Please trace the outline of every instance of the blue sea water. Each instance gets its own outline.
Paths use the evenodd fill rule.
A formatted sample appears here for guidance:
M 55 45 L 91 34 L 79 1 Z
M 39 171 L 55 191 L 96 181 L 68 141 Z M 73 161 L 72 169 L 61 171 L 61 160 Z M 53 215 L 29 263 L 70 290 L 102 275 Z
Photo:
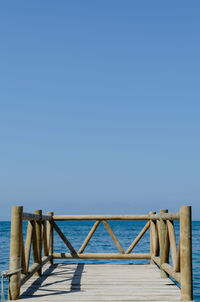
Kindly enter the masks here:
M 127 249 L 133 240 L 138 234 L 146 222 L 132 221 L 110 221 L 109 223 L 111 227 L 124 249 Z M 58 224 L 75 249 L 78 250 L 92 226 L 94 222 L 90 221 L 70 221 L 66 222 L 58 222 Z M 192 225 L 193 255 L 193 275 L 194 295 L 194 299 L 196 302 L 200 302 L 200 221 L 193 221 Z M 86 249 L 85 252 L 117 252 L 117 249 L 104 226 L 101 223 L 93 236 Z M 2 221 L 0 224 L 0 271 L 7 270 L 9 269 L 9 257 L 10 235 L 10 222 Z M 148 231 L 143 237 L 134 250 L 136 252 L 142 252 L 144 253 L 149 251 L 149 234 Z M 68 252 L 67 248 L 59 236 L 55 232 L 54 241 L 54 252 Z M 144 260 L 85 260 L 87 262 L 113 262 L 136 263 L 145 263 L 150 261 Z M 62 262 L 83 262 L 84 260 L 62 260 Z M 8 281 L 5 279 L 4 284 L 5 291 L 7 297 Z M 176 236 L 178 237 L 178 230 L 179 228 L 178 223 L 175 223 Z M 26 222 L 24 222 L 23 229 L 25 239 L 26 229 Z M 61 260 L 57 260 L 54 262 L 61 262 Z

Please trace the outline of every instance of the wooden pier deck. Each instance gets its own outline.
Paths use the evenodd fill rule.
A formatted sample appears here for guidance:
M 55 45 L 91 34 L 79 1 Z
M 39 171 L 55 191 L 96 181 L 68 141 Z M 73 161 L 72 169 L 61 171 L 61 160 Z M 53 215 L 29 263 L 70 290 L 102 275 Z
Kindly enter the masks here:
M 77 302 L 86 301 L 90 302 L 107 301 L 121 301 L 125 302 L 132 301 L 180 301 L 180 290 L 174 282 L 168 278 L 161 278 L 159 268 L 153 264 L 140 265 L 132 264 L 92 264 L 81 263 L 77 264 L 62 264 L 46 265 L 44 268 L 44 272 L 41 277 L 34 277 L 24 284 L 21 289 L 21 301 L 39 302 L 42 301 L 66 301 Z
M 178 301 L 193 301 L 192 259 L 191 206 L 180 206 L 180 212 L 168 213 L 168 210 L 161 210 L 157 215 L 154 211 L 144 215 L 55 215 L 51 212 L 44 216 L 41 210 L 37 210 L 33 213 L 25 213 L 22 206 L 12 207 L 9 277 L 9 299 L 25 301 L 69 301 L 73 302 L 90 301 Z M 124 248 L 114 233 L 109 222 L 111 220 L 122 220 L 143 221 L 140 232 L 136 237 L 131 235 L 132 239 L 128 248 Z M 116 246 L 118 253 L 98 253 L 85 252 L 86 247 L 100 224 L 104 226 Z M 62 231 L 63 223 L 59 224 L 58 221 L 73 221 L 93 221 L 93 225 L 81 246 L 74 245 L 68 238 L 71 231 L 70 224 Z M 98 264 L 93 263 L 87 264 L 87 259 L 122 259 L 128 262 L 130 259 L 147 260 L 149 264 Z M 149 231 L 149 243 L 146 249 L 139 252 L 133 252 L 138 243 L 147 231 Z M 65 244 L 61 251 L 55 248 L 57 241 L 54 237 L 55 231 Z M 65 259 L 81 260 L 85 263 L 65 263 L 55 264 L 55 258 L 62 262 Z M 179 221 L 179 232 L 175 234 L 174 220 Z M 23 238 L 23 221 L 26 228 L 26 239 Z M 172 280 L 173 279 L 180 285 L 180 289 Z M 81 230 L 77 231 L 77 237 Z M 98 240 L 102 241 L 100 236 Z

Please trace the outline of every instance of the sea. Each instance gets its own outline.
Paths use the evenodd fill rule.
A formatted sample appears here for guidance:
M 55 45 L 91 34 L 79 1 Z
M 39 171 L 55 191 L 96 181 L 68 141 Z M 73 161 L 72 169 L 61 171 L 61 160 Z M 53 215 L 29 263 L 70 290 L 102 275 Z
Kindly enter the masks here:
M 62 222 L 57 222 L 60 228 L 75 249 L 78 250 L 82 244 L 84 240 L 91 228 L 94 222 L 92 221 L 66 221 Z M 126 250 L 144 226 L 145 222 L 141 221 L 109 221 L 109 224 L 124 249 Z M 194 301 L 200 302 L 200 221 L 192 221 L 192 240 L 193 278 Z M 118 251 L 110 236 L 102 223 L 101 223 L 94 234 L 84 252 L 95 252 L 116 253 Z M 0 272 L 2 272 L 9 269 L 9 259 L 10 237 L 10 221 L 0 221 Z M 72 260 L 61 260 L 66 263 L 72 262 L 103 263 L 109 262 L 122 263 L 149 263 L 149 260 L 80 260 L 74 259 Z M 134 249 L 134 252 L 149 253 L 149 231 L 147 231 Z M 54 252 L 69 252 L 66 246 L 59 236 L 55 232 L 54 239 Z M 8 286 L 8 280 L 4 278 L 4 289 L 6 298 L 7 298 Z M 179 229 L 179 223 L 175 221 L 175 231 L 178 243 Z M 24 221 L 23 226 L 24 239 L 26 234 L 27 223 Z M 54 260 L 58 263 L 62 261 L 60 260 Z M 171 254 L 170 256 L 170 264 L 171 262 Z M 31 256 L 31 263 L 32 261 L 32 254 Z

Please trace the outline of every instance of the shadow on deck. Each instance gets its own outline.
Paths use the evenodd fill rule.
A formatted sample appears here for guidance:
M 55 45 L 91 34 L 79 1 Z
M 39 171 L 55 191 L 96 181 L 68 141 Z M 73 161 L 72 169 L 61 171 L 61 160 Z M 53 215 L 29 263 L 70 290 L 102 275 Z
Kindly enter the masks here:
M 37 291 L 42 289 L 42 290 L 46 292 L 46 293 L 40 295 L 41 297 L 45 296 L 45 297 L 53 295 L 65 294 L 71 292 L 76 292 L 81 290 L 81 279 L 84 267 L 84 263 L 78 263 L 76 267 L 74 268 L 67 268 L 65 264 L 64 266 L 65 267 L 57 272 L 56 269 L 58 266 L 58 264 L 51 265 L 51 266 L 47 268 L 40 278 L 35 279 L 31 285 L 24 291 L 20 298 L 22 299 L 25 298 L 30 298 L 37 293 Z M 71 285 L 69 290 L 68 291 L 64 290 L 56 290 L 56 292 L 52 292 L 51 286 L 52 287 L 58 286 L 62 284 L 70 283 L 71 281 Z M 54 276 L 59 276 L 59 280 L 56 281 L 54 280 L 50 282 L 44 282 L 48 279 L 49 280 L 49 275 Z M 68 277 L 68 275 L 73 275 L 72 277 Z M 36 296 L 39 297 L 39 295 Z
M 88 301 L 173 301 L 180 301 L 180 290 L 174 282 L 168 278 L 160 279 L 160 272 L 156 265 L 114 264 L 82 264 L 84 263 L 73 264 L 67 263 L 69 264 L 55 264 L 47 267 L 41 277 L 34 277 L 22 286 L 20 300 L 25 301 L 29 300 L 37 302 L 42 301 L 71 301 L 75 302 Z

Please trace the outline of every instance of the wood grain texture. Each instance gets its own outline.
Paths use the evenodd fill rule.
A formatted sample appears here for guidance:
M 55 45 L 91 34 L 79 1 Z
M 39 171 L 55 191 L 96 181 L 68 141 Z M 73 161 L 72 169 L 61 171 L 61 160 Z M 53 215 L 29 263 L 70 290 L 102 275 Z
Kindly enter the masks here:
M 22 243 L 21 252 L 21 268 L 22 268 L 21 272 L 22 274 L 26 274 L 27 273 L 26 266 L 25 253 L 24 240 L 23 235 L 23 231 L 21 234 L 21 245 Z
M 170 246 L 172 258 L 172 261 L 174 268 L 176 264 L 176 255 L 177 253 L 175 233 L 173 221 L 168 220 L 167 223 L 168 232 L 169 236 Z
M 25 257 L 26 267 L 26 271 L 28 271 L 29 263 L 30 259 L 31 245 L 32 241 L 33 227 L 32 222 L 28 222 L 27 229 L 26 237 L 25 248 Z
M 55 220 L 65 221 L 70 220 L 81 220 L 79 221 L 88 220 L 149 220 L 151 216 L 147 215 L 54 215 L 53 218 Z
M 41 264 L 42 254 L 42 230 L 41 226 L 42 216 L 42 210 L 35 210 L 34 213 L 35 214 L 40 216 L 40 220 L 36 220 L 35 223 L 36 240 L 37 252 L 38 259 L 38 263 Z M 39 276 L 41 275 L 41 269 L 34 273 Z
M 47 246 L 49 255 L 52 255 L 53 253 L 54 243 L 53 224 L 53 220 L 49 220 L 51 221 L 47 221 Z M 52 218 L 54 213 L 52 212 L 48 212 L 47 215 L 52 217 L 50 218 Z M 49 263 L 49 264 L 53 264 L 53 257 L 52 257 Z
M 168 211 L 167 209 L 164 209 L 160 210 L 160 263 L 161 265 L 166 262 L 166 252 L 168 252 L 169 248 L 169 246 L 168 241 L 166 245 L 166 240 L 168 240 L 167 236 L 166 223 L 167 222 L 162 219 L 163 214 L 167 213 Z M 168 276 L 165 271 L 161 268 L 161 278 L 167 278 Z
M 47 238 L 46 225 L 46 221 L 42 221 L 42 238 L 43 246 L 44 256 L 48 256 L 49 250 L 48 252 Z
M 128 254 L 114 253 L 83 253 L 79 254 L 61 253 L 53 253 L 53 258 L 56 259 L 97 259 L 151 259 L 151 255 L 148 253 L 132 253 Z
M 185 300 L 193 299 L 193 292 L 192 271 L 192 229 L 191 222 L 192 224 L 191 213 L 191 207 L 189 206 L 181 206 L 180 209 L 180 260 L 181 282 L 181 296 L 182 300 L 187 301 Z
M 180 272 L 180 238 L 179 240 L 178 249 L 176 255 L 175 270 L 175 272 Z
M 102 301 L 119 301 L 123 302 L 132 301 L 180 301 L 180 290 L 173 281 L 168 278 L 164 279 L 160 278 L 160 270 L 154 265 L 148 264 L 144 265 L 116 264 L 90 264 L 82 263 L 74 264 L 63 264 L 45 265 L 43 275 L 39 278 L 33 277 L 24 284 L 21 289 L 21 294 L 20 301 L 27 301 L 29 300 L 34 302 L 47 301 L 51 302 L 56 301 L 78 301 L 91 301 L 95 302 Z
M 22 223 L 23 207 L 21 206 L 14 206 L 16 207 L 12 207 L 11 228 L 10 250 L 10 260 L 9 269 L 11 272 L 17 270 L 21 268 L 22 258 L 21 260 L 22 252 Z M 20 294 L 20 283 L 21 273 L 20 271 L 16 274 L 15 274 L 10 277 L 9 290 L 9 299 L 13 300 L 18 298 Z

